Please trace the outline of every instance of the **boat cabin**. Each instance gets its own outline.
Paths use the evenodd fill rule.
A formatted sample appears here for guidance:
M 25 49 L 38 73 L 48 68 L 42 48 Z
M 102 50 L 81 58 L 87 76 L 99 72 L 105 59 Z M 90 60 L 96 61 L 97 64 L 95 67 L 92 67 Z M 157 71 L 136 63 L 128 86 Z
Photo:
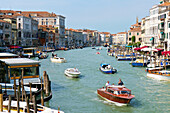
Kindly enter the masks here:
M 21 76 L 24 80 L 24 84 L 29 84 L 29 82 L 33 83 L 36 82 L 34 83 L 40 82 L 39 75 L 39 70 L 40 62 L 38 61 L 33 60 L 26 58 L 13 58 L 9 59 L 0 59 L 0 74 L 3 76 L 0 76 L 0 82 L 4 82 L 13 83 L 14 79 L 14 73 L 16 77 L 15 76 L 16 82 L 17 82 L 20 77 L 21 79 Z
M 107 92 L 117 95 L 130 95 L 131 94 L 131 90 L 128 89 L 124 87 L 109 87 L 108 89 L 107 87 Z
M 36 55 L 36 48 L 23 48 L 23 55 L 26 57 L 30 56 L 31 57 L 37 56 Z

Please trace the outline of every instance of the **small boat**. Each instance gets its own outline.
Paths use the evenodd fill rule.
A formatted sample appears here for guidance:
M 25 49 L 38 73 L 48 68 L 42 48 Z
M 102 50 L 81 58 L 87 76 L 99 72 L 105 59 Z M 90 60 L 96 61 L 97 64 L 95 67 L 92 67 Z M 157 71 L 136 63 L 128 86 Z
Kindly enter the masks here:
M 66 76 L 74 78 L 78 78 L 81 73 L 77 68 L 69 68 L 64 71 L 64 72 Z
M 154 68 L 148 68 L 146 69 L 147 73 L 147 76 L 153 78 L 157 79 L 158 80 L 163 80 L 170 81 L 170 71 L 164 70 L 163 71 L 163 67 L 158 67 Z
M 149 65 L 150 61 L 148 60 L 147 59 L 147 58 L 141 56 L 137 58 L 136 59 L 136 60 L 132 62 L 129 63 L 134 67 L 146 67 L 148 63 Z
M 97 94 L 102 98 L 112 103 L 118 104 L 121 105 L 128 105 L 130 102 L 135 96 L 131 94 L 131 90 L 125 87 L 126 86 L 122 86 L 110 85 L 112 86 L 107 86 L 105 89 L 104 87 L 97 90 Z
M 92 47 L 92 49 L 97 49 L 94 47 Z
M 63 111 L 52 109 L 41 105 L 37 104 L 37 113 L 65 113 Z M 27 103 L 25 102 L 21 102 L 20 100 L 19 105 L 20 106 L 19 109 L 20 113 L 27 113 Z M 11 104 L 11 113 L 17 113 L 17 101 L 13 101 L 12 99 Z M 10 101 L 7 100 L 3 101 L 3 111 L 6 112 L 8 111 L 8 106 L 9 102 Z M 33 113 L 34 112 L 34 108 L 33 103 L 29 103 L 29 109 L 30 113 Z
M 96 54 L 100 54 L 100 52 L 96 52 Z
M 109 64 L 104 63 L 100 64 L 100 68 L 99 66 L 100 71 L 102 71 L 104 73 L 109 74 L 113 74 L 117 72 L 117 70 L 110 66 L 112 65 Z
M 55 57 L 51 58 L 52 63 L 53 62 L 60 63 L 65 63 L 66 61 L 66 59 L 64 58 L 53 56 Z
M 48 54 L 43 53 L 39 55 L 38 58 L 40 59 L 44 59 L 48 58 Z

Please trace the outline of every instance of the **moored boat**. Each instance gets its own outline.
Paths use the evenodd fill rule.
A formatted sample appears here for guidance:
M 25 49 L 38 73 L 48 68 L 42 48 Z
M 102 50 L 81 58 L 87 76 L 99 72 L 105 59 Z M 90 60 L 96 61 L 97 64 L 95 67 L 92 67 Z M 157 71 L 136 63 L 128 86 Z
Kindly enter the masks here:
M 64 72 L 66 76 L 74 78 L 78 78 L 81 73 L 77 68 L 69 68 L 64 71 Z
M 57 57 L 53 56 L 55 57 L 51 58 L 52 63 L 53 62 L 60 63 L 65 63 L 66 61 L 66 59 L 65 58 Z
M 133 59 L 133 61 L 137 59 L 135 57 L 131 58 L 133 57 L 119 57 L 121 56 L 117 57 L 117 60 L 120 61 L 132 61 Z
M 131 90 L 126 88 L 127 87 L 122 86 L 118 86 L 112 85 L 111 86 L 107 86 L 105 89 L 104 87 L 97 90 L 97 94 L 104 99 L 112 103 L 119 103 L 121 105 L 126 105 L 130 103 L 130 102 L 135 96 L 131 94 Z
M 109 74 L 113 74 L 117 72 L 117 70 L 110 66 L 112 65 L 109 64 L 104 63 L 100 64 L 100 68 L 99 66 L 100 71 L 102 71 L 104 73 Z
M 157 79 L 158 80 L 165 80 L 169 81 L 170 79 L 170 71 L 164 70 L 163 71 L 163 67 L 157 67 L 155 68 L 148 68 L 146 69 L 147 73 L 147 76 L 153 78 Z

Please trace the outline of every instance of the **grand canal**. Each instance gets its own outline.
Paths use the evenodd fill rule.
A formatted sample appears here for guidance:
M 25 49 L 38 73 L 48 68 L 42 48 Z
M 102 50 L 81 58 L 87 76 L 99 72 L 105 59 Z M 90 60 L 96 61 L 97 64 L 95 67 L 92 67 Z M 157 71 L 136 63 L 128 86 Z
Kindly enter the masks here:
M 96 50 L 89 48 L 82 49 L 78 49 L 66 51 L 56 51 L 59 57 L 63 57 L 67 59 L 67 63 L 58 64 L 50 62 L 51 53 L 49 53 L 50 57 L 47 59 L 41 60 L 41 70 L 40 68 L 41 75 L 46 70 L 52 82 L 52 86 L 53 98 L 48 102 L 46 102 L 46 106 L 53 108 L 58 109 L 58 106 L 66 113 L 118 113 L 122 112 L 127 113 L 166 113 L 170 112 L 170 82 L 159 81 L 151 79 L 146 76 L 145 68 L 137 68 L 131 67 L 128 62 L 121 61 L 117 61 L 114 57 L 107 56 L 106 52 L 106 48 L 103 48 L 100 55 L 96 54 Z M 135 99 L 132 100 L 130 106 L 118 106 L 111 104 L 97 96 L 97 89 L 103 87 L 108 80 L 112 83 L 117 84 L 120 77 L 127 88 L 131 89 L 133 94 L 135 95 Z M 104 74 L 99 71 L 99 65 L 103 62 L 109 63 L 118 70 L 118 73 L 110 75 Z M 64 75 L 64 70 L 70 67 L 77 67 L 82 73 L 80 78 L 76 79 L 70 79 Z

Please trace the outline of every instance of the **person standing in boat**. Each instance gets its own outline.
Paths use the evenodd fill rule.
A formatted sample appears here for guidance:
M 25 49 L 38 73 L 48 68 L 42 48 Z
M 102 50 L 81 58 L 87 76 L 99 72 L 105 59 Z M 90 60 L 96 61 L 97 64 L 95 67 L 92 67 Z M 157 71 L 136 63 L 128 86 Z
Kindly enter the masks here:
M 107 83 L 105 85 L 106 87 L 110 86 L 110 84 L 108 80 Z
M 124 85 L 124 84 L 120 78 L 118 84 L 118 85 L 122 85 L 120 86 Z
M 52 57 L 54 57 L 54 52 L 52 52 Z

